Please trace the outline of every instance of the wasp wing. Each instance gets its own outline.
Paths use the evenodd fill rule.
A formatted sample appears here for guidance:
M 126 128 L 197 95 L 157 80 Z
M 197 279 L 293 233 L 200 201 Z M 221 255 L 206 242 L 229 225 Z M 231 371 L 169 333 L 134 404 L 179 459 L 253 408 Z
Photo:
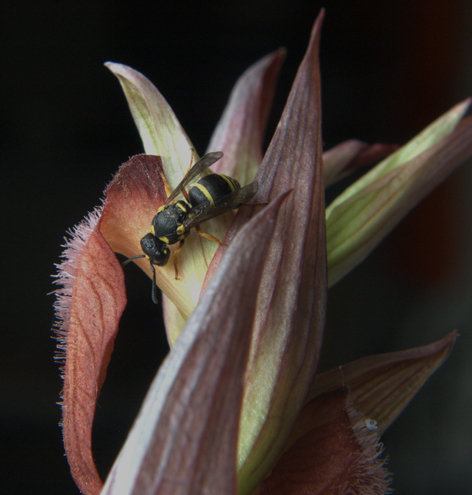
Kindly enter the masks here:
M 167 205 L 174 201 L 175 199 L 187 185 L 200 175 L 204 171 L 212 165 L 217 161 L 223 156 L 223 152 L 212 152 L 205 155 L 191 167 L 189 171 L 185 175 L 182 180 L 169 196 L 163 205 Z
M 187 220 L 183 224 L 186 231 L 187 231 L 196 226 L 226 212 L 240 207 L 252 199 L 256 194 L 258 190 L 258 182 L 255 181 L 219 199 L 212 205 L 206 205 L 198 206 L 192 209 Z

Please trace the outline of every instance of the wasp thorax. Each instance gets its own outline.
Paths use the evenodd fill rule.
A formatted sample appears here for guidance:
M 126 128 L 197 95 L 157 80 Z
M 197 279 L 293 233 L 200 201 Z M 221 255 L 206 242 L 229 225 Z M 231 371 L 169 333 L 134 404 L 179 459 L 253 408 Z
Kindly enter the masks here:
M 190 211 L 190 207 L 185 201 L 179 201 L 175 203 L 167 206 L 156 214 L 152 222 L 152 233 L 159 239 L 166 244 L 174 244 L 184 239 L 189 233 L 182 230 L 182 226 L 188 217 L 188 211 Z

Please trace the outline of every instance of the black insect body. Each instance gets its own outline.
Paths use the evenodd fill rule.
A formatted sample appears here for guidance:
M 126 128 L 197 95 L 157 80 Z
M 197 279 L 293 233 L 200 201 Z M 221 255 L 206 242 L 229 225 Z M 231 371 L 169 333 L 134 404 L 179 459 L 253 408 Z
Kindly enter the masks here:
M 202 173 L 222 157 L 223 152 L 213 152 L 207 154 L 192 166 L 180 183 L 169 196 L 163 206 L 159 208 L 152 222 L 151 231 L 141 239 L 141 247 L 144 254 L 135 256 L 127 260 L 124 264 L 137 258 L 145 257 L 149 260 L 153 275 L 152 296 L 153 302 L 157 303 L 157 294 L 156 277 L 154 265 L 163 266 L 167 264 L 170 254 L 170 250 L 168 246 L 180 242 L 179 246 L 174 252 L 175 279 L 178 279 L 178 268 L 176 255 L 182 247 L 185 239 L 190 233 L 191 229 L 195 227 L 199 235 L 218 243 L 225 245 L 222 241 L 208 234 L 201 232 L 199 225 L 204 222 L 231 210 L 238 208 L 252 199 L 258 191 L 258 183 L 255 181 L 243 187 L 233 178 L 218 174 L 211 174 L 202 178 L 190 187 L 188 195 L 185 188 Z M 182 200 L 174 201 L 181 192 L 188 201 Z

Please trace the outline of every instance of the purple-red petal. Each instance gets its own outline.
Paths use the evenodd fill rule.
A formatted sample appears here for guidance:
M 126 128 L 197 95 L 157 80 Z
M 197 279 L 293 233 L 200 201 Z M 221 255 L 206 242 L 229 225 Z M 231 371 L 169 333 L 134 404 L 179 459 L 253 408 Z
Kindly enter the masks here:
M 175 345 L 163 364 L 151 387 L 133 428 L 110 474 L 102 494 L 169 494 L 176 495 L 209 493 L 230 495 L 237 493 L 237 444 L 241 403 L 243 394 L 244 376 L 250 343 L 258 289 L 269 244 L 273 237 L 280 207 L 285 197 L 281 197 L 248 223 L 234 240 L 215 277 L 192 314 Z
M 162 161 L 159 156 L 141 154 L 133 157 L 121 167 L 105 191 L 106 196 L 100 229 L 114 251 L 129 257 L 142 253 L 139 240 L 150 231 L 151 222 L 159 206 L 163 204 L 167 196 L 164 187 L 163 178 Z M 143 263 L 143 268 L 149 267 L 149 262 Z
M 130 256 L 141 253 L 139 240 L 149 229 L 149 225 L 157 207 L 165 197 L 161 175 L 160 157 L 141 155 L 132 158 L 127 164 L 123 165 L 107 189 L 104 206 L 93 213 L 76 228 L 64 254 L 65 261 L 59 266 L 59 282 L 64 287 L 58 290 L 57 311 L 61 356 L 64 360 L 63 418 L 62 423 L 65 449 L 74 479 L 83 494 L 95 494 L 101 489 L 101 482 L 95 467 L 92 454 L 91 435 L 96 402 L 105 377 L 118 327 L 119 320 L 126 304 L 123 270 L 113 251 Z M 143 267 L 149 271 L 149 263 Z
M 348 175 L 356 169 L 372 164 L 388 156 L 398 149 L 398 145 L 379 143 L 371 145 L 358 140 L 353 139 L 344 142 L 327 151 L 323 155 L 325 188 Z
M 320 79 L 318 50 L 323 12 L 315 23 L 306 55 L 300 67 L 276 132 L 256 177 L 259 182 L 259 192 L 254 201 L 258 203 L 270 202 L 283 193 L 293 190 L 281 209 L 279 222 L 264 264 L 264 274 L 258 292 L 255 325 L 248 367 L 240 436 L 240 493 L 248 493 L 258 484 L 278 456 L 284 445 L 304 400 L 318 363 L 325 317 L 327 289 L 324 191 L 321 152 L 321 128 Z M 258 208 L 241 207 L 225 239 L 229 243 L 238 230 L 254 213 Z M 211 270 L 217 263 L 221 247 L 213 259 L 206 282 L 211 278 Z
M 383 466 L 383 460 L 379 459 L 382 449 L 375 432 L 369 429 L 363 416 L 357 413 L 348 400 L 348 393 L 346 389 L 324 394 L 313 401 L 310 405 L 310 413 L 313 427 L 297 440 L 280 458 L 267 479 L 262 482 L 259 495 L 337 495 L 346 493 L 372 495 L 379 495 L 390 493 L 389 485 L 390 477 L 388 472 Z
M 252 181 L 262 161 L 262 149 L 267 119 L 272 102 L 277 78 L 286 51 L 282 49 L 264 57 L 247 69 L 237 82 L 231 94 L 230 99 L 215 130 L 207 151 L 220 150 L 224 152 L 224 157 L 212 167 L 214 172 L 228 175 L 235 178 L 243 185 L 247 184 Z

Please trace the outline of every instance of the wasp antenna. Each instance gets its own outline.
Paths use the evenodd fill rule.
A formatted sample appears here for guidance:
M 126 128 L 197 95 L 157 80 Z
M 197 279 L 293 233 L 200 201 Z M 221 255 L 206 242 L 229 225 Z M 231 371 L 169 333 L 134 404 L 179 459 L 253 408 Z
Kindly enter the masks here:
M 152 263 L 150 264 L 153 275 L 152 286 L 152 300 L 154 304 L 158 304 L 158 297 L 156 279 L 156 274 L 155 269 Z
M 136 255 L 124 261 L 121 265 L 123 267 L 125 266 L 132 261 L 136 259 L 145 257 L 145 255 Z

